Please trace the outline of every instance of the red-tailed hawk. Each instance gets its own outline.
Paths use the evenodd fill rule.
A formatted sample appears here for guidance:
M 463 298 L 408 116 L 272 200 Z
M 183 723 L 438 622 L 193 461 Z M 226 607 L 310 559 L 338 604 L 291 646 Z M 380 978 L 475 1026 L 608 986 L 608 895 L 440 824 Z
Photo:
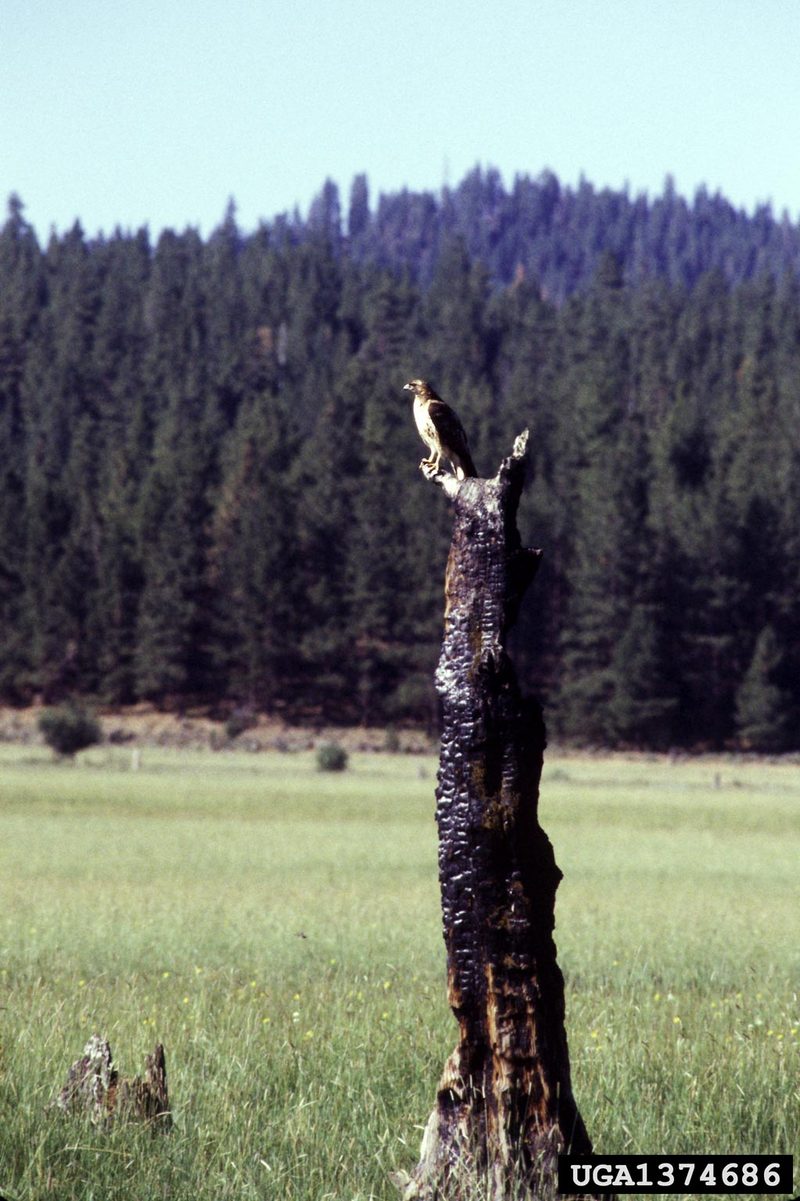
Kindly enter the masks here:
M 421 460 L 420 466 L 430 467 L 438 472 L 442 457 L 448 459 L 458 480 L 478 476 L 469 450 L 465 432 L 454 410 L 439 397 L 426 381 L 415 378 L 404 385 L 404 389 L 414 392 L 413 412 L 416 424 L 421 437 L 428 447 L 431 458 Z

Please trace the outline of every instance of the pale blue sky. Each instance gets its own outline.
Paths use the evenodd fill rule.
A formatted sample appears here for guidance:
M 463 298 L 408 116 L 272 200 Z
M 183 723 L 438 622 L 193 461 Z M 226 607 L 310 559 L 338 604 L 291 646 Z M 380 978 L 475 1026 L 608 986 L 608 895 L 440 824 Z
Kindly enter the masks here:
M 748 210 L 766 199 L 796 220 L 800 214 L 800 0 L 394 0 L 27 0 L 0 0 L 0 199 L 16 190 L 41 238 L 80 219 L 86 231 L 197 226 L 206 234 L 220 221 L 229 196 L 236 198 L 242 228 L 298 205 L 303 214 L 327 176 L 338 181 L 345 206 L 352 176 L 367 172 L 373 204 L 379 192 L 456 184 L 475 163 L 496 166 L 509 186 L 517 172 L 535 175 L 547 168 L 572 185 L 584 174 L 592 183 L 658 194 L 668 172 L 689 198 L 702 182 Z

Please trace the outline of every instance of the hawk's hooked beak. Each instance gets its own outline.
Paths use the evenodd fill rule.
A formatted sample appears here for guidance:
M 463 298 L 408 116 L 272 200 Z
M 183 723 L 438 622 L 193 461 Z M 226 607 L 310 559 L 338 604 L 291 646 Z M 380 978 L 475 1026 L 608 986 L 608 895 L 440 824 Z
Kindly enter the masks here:
M 403 390 L 414 390 L 413 387 L 412 383 L 408 382 L 407 383 L 403 385 Z

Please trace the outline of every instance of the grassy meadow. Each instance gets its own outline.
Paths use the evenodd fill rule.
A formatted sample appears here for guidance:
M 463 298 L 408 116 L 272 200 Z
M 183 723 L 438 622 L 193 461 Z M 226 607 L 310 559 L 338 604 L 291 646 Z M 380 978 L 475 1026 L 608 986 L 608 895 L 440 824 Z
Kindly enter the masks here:
M 440 1072 L 457 1032 L 446 1004 L 436 865 L 433 756 L 355 755 L 345 774 L 319 774 L 312 755 L 142 750 L 139 770 L 132 771 L 130 750 L 95 747 L 71 765 L 53 763 L 44 749 L 0 746 L 0 1194 L 9 1201 L 253 1201 L 365 1201 L 397 1197 L 388 1172 L 413 1166 Z M 599 1152 L 800 1153 L 800 766 L 727 760 L 559 756 L 547 756 L 540 813 L 565 876 L 558 895 L 556 936 L 567 987 L 567 1021 L 575 1095 Z M 108 1133 L 47 1108 L 72 1062 L 95 1031 L 109 1039 L 119 1071 L 134 1075 L 157 1040 L 164 1042 L 175 1127 L 167 1138 L 122 1123 Z

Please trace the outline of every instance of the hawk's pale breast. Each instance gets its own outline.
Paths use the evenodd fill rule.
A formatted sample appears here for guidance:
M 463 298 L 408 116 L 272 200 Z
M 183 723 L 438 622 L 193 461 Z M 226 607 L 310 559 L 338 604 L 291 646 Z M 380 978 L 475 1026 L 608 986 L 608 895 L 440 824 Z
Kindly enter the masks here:
M 443 453 L 443 449 L 437 429 L 430 416 L 428 406 L 415 399 L 413 406 L 414 418 L 421 437 L 432 453 L 438 452 Z

